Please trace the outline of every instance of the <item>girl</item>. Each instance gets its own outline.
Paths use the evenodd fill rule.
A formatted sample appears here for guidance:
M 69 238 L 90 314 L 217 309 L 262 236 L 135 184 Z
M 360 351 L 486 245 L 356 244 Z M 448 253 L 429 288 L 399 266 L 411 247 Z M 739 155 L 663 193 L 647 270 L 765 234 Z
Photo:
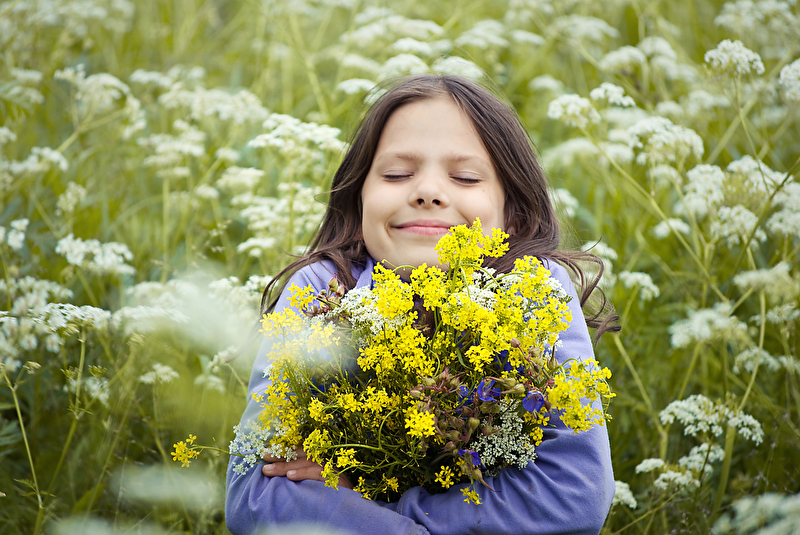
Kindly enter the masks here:
M 581 309 L 599 280 L 588 281 L 575 261 L 588 260 L 603 264 L 590 254 L 558 252 L 559 231 L 545 180 L 528 138 L 515 114 L 485 88 L 459 77 L 429 75 L 409 78 L 388 91 L 369 111 L 334 178 L 329 204 L 321 228 L 308 253 L 290 265 L 267 286 L 261 305 L 287 275 L 294 285 L 322 290 L 334 274 L 349 288 L 368 286 L 376 260 L 390 266 L 436 264 L 435 244 L 450 226 L 472 223 L 479 216 L 487 233 L 494 226 L 509 232 L 510 252 L 488 264 L 501 271 L 510 271 L 517 256 L 534 255 L 543 259 L 555 277 L 571 295 L 572 324 L 561 336 L 563 345 L 556 353 L 558 360 L 593 357 L 587 324 L 597 328 L 598 337 L 608 326 L 611 314 L 595 314 L 585 321 Z M 554 427 L 547 427 L 535 461 L 522 470 L 507 467 L 496 478 L 485 478 L 493 491 L 478 485 L 481 505 L 464 504 L 459 485 L 435 496 L 420 487 L 408 490 L 396 504 L 365 500 L 342 477 L 339 490 L 324 486 L 320 466 L 305 459 L 301 450 L 291 463 L 265 456 L 266 464 L 239 476 L 231 469 L 239 459 L 232 456 L 228 472 L 226 511 L 227 526 L 234 534 L 249 533 L 261 526 L 300 522 L 323 524 L 347 533 L 461 535 L 471 533 L 491 534 L 596 533 L 601 529 L 614 492 L 609 445 L 605 426 L 575 435 L 556 418 Z M 249 391 L 263 391 L 266 347 L 262 346 L 253 368 Z M 286 291 L 263 308 L 277 312 L 289 306 Z M 256 418 L 261 407 L 251 399 L 241 422 Z M 562 263 L 576 274 L 582 289 L 580 300 Z

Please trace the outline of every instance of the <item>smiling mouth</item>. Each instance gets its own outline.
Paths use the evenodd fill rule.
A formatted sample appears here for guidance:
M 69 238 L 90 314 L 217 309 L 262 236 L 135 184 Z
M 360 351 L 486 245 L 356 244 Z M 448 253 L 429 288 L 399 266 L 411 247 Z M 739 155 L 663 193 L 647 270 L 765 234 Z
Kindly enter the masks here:
M 427 236 L 441 236 L 448 233 L 451 226 L 454 226 L 445 222 L 439 221 L 428 221 L 420 220 L 418 221 L 413 221 L 396 226 L 395 229 L 404 232 Z

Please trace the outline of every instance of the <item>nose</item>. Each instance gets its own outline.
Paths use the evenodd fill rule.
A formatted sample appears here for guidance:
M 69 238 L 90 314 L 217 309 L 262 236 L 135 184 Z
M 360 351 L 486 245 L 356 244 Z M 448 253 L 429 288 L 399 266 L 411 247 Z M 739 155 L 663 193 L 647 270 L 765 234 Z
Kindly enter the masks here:
M 415 206 L 424 207 L 443 207 L 449 205 L 449 197 L 446 186 L 447 178 L 440 175 L 442 174 L 431 170 L 431 172 L 420 173 L 415 177 L 408 201 Z

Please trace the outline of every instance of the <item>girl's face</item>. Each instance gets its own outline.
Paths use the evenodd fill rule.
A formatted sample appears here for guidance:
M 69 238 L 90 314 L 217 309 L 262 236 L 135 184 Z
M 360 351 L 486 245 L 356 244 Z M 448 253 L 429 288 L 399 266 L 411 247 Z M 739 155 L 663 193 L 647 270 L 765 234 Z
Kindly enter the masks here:
M 402 266 L 439 265 L 434 247 L 440 237 L 448 232 L 448 228 L 460 224 L 470 224 L 479 216 L 485 233 L 490 233 L 492 228 L 504 228 L 504 191 L 490 158 L 470 119 L 449 98 L 437 97 L 407 104 L 397 109 L 389 118 L 381 134 L 375 155 L 362 189 L 362 229 L 367 251 L 377 261 L 382 261 L 390 267 Z

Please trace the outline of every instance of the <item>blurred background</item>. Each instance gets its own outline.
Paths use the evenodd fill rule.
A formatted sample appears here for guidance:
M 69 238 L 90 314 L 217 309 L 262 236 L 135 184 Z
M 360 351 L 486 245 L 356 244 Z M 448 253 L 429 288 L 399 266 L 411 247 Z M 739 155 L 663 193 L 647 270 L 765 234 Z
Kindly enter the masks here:
M 380 83 L 398 76 L 428 72 L 466 75 L 492 87 L 518 111 L 547 171 L 564 230 L 563 247 L 591 249 L 607 263 L 603 288 L 621 315 L 622 333 L 603 336 L 596 349 L 601 364 L 612 368 L 611 442 L 618 493 L 602 533 L 796 533 L 800 526 L 800 375 L 797 348 L 800 230 L 800 59 L 800 19 L 795 1 L 477 0 L 472 2 L 336 0 L 7 0 L 0 4 L 0 467 L 0 529 L 1 533 L 226 533 L 223 514 L 226 455 L 208 449 L 182 469 L 170 452 L 191 433 L 199 444 L 226 450 L 246 401 L 246 385 L 260 336 L 256 330 L 261 293 L 271 277 L 302 251 L 320 222 L 330 181 L 365 106 L 380 94 Z

